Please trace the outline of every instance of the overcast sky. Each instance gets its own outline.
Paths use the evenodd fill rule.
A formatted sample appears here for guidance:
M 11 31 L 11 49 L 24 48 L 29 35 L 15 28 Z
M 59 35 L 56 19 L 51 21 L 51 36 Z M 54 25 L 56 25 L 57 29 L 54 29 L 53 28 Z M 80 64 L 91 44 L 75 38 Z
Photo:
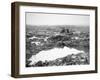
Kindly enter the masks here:
M 64 15 L 58 14 L 52 14 L 38 13 L 26 13 L 26 24 L 29 25 L 78 25 L 89 26 L 90 22 L 90 18 L 89 15 L 74 15 L 68 14 Z

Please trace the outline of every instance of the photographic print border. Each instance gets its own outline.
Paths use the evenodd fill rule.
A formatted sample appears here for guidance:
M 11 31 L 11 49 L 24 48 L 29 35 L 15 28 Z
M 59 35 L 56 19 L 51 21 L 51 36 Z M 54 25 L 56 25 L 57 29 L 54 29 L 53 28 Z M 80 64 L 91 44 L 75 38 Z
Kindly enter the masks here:
M 95 6 L 87 6 L 73 5 L 69 5 L 55 4 L 51 4 L 37 3 L 21 2 L 13 2 L 11 5 L 11 11 L 12 9 L 11 14 L 11 27 L 12 25 L 11 30 L 11 76 L 17 78 L 33 77 L 48 76 L 64 75 L 80 74 L 93 73 L 97 73 L 97 48 L 98 50 L 97 46 L 98 42 L 97 44 L 97 7 Z M 19 26 L 20 22 L 19 17 L 20 16 L 19 9 L 20 6 L 33 6 L 46 7 L 50 7 L 54 8 L 52 7 L 59 8 L 65 8 L 80 9 L 95 10 L 95 70 L 80 71 L 68 72 L 62 72 L 52 73 L 48 73 L 32 74 L 19 74 L 20 70 L 20 66 L 19 68 L 20 65 L 19 63 L 20 59 L 19 56 L 20 58 L 19 54 L 20 56 L 20 48 L 19 50 L 20 40 L 19 42 L 20 38 L 19 36 L 20 34 L 20 30 Z

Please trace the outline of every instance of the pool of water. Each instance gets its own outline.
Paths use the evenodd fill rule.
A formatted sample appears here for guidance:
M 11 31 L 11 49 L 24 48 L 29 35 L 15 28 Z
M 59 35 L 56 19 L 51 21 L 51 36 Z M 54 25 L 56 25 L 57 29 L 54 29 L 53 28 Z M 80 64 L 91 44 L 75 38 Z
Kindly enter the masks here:
M 30 65 L 37 63 L 38 61 L 42 61 L 42 62 L 55 60 L 55 59 L 64 57 L 68 55 L 73 54 L 84 53 L 84 54 L 86 53 L 82 50 L 79 50 L 74 48 L 70 48 L 65 46 L 64 48 L 52 48 L 54 49 L 40 51 L 38 54 L 34 55 L 32 55 L 31 59 L 30 57 L 28 61 L 31 61 Z

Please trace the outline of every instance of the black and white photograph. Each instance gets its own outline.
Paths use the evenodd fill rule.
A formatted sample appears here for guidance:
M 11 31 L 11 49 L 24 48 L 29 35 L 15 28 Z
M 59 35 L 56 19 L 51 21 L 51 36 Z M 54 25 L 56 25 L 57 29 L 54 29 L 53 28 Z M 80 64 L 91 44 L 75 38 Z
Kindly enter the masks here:
M 78 14 L 62 14 L 42 13 L 26 12 L 25 15 L 26 23 L 25 27 L 26 25 L 26 67 L 43 67 L 62 66 L 85 65 L 89 65 L 90 63 L 90 50 L 89 52 L 90 44 L 90 29 L 89 31 L 90 25 L 90 15 Z
M 82 74 L 89 73 L 97 73 L 97 7 L 93 6 L 70 5 L 52 4 L 36 3 L 18 2 L 14 2 L 16 3 L 12 3 L 12 57 L 11 55 L 12 61 L 12 76 L 15 77 L 33 77 L 62 75 Z

